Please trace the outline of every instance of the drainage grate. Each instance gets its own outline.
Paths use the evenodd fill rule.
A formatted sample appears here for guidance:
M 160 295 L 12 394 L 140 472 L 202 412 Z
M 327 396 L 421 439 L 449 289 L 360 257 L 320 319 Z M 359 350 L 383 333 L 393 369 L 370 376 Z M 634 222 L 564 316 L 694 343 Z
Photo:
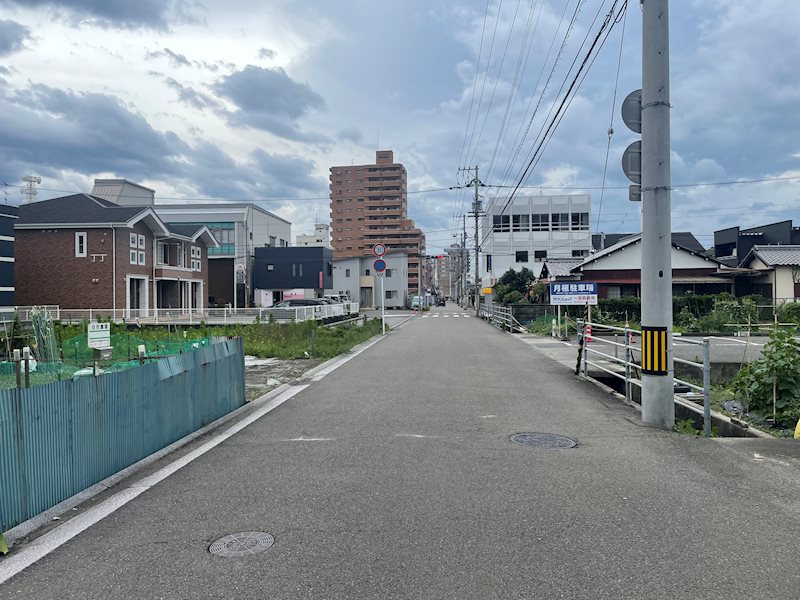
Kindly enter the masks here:
M 265 551 L 273 545 L 274 541 L 273 536 L 268 533 L 262 532 L 240 532 L 228 535 L 221 538 L 212 543 L 209 548 L 209 552 L 215 555 L 226 557 L 240 557 L 258 554 Z
M 576 447 L 578 443 L 577 440 L 560 435 L 545 433 L 528 432 L 512 435 L 510 438 L 511 441 L 521 445 L 541 448 L 562 449 L 567 449 Z

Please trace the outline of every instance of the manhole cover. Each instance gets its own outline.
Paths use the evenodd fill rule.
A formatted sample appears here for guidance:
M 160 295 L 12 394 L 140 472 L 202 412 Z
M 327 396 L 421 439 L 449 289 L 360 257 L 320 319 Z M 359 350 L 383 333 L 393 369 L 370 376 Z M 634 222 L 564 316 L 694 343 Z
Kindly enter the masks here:
M 265 551 L 273 545 L 274 541 L 273 536 L 268 533 L 262 532 L 240 532 L 228 535 L 221 538 L 212 543 L 209 548 L 209 552 L 215 555 L 226 557 L 240 557 L 258 554 Z
M 577 440 L 560 435 L 545 433 L 527 432 L 513 435 L 510 437 L 511 441 L 521 445 L 544 448 L 563 449 L 573 448 L 577 446 Z

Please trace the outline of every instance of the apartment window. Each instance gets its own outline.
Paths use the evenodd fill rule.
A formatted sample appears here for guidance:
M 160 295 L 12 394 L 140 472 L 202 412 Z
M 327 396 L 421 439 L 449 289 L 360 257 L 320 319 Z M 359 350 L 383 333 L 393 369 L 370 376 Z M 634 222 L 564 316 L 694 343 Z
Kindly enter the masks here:
M 516 214 L 512 216 L 512 231 L 530 231 L 530 215 L 526 214 Z
M 547 250 L 535 250 L 534 253 L 534 259 L 543 259 L 547 258 Z
M 136 250 L 130 250 L 130 264 L 134 265 L 138 264 L 138 251 Z
M 510 215 L 493 215 L 493 232 L 506 232 L 510 231 Z
M 199 259 L 203 258 L 202 257 L 202 251 L 201 247 L 196 247 L 196 257 Z
M 492 255 L 491 255 L 486 254 L 486 265 L 485 270 L 487 271 L 491 271 L 492 269 Z
M 274 271 L 274 264 L 267 264 L 267 271 L 271 272 Z
M 143 251 L 138 251 L 138 264 L 142 266 L 146 265 L 145 252 Z
M 141 249 L 145 249 L 145 236 L 139 233 L 138 238 L 138 248 Z
M 385 298 L 388 299 L 394 299 L 398 298 L 398 291 L 396 290 L 386 290 L 385 293 Z
M 157 245 L 157 264 L 163 265 L 166 264 L 167 252 L 166 244 L 160 241 Z
M 365 271 L 365 275 L 368 276 L 370 275 L 370 269 L 366 269 Z
M 191 258 L 195 258 L 196 256 L 196 250 L 194 246 L 193 245 L 190 249 L 190 254 Z
M 528 262 L 528 251 L 516 251 L 515 254 L 515 260 L 517 263 L 521 263 Z
M 563 230 L 569 230 L 569 213 L 552 213 L 551 218 L 552 230 L 556 231 Z
M 130 233 L 129 240 L 129 244 L 131 248 L 137 248 L 137 242 L 138 238 L 136 233 Z
M 589 213 L 571 213 L 571 222 L 573 230 L 589 230 Z
M 87 232 L 75 232 L 75 257 L 87 257 Z
M 392 277 L 392 269 L 386 269 L 385 272 L 385 277 L 390 278 L 388 277 Z
M 351 276 L 350 273 L 350 269 L 345 269 L 345 277 L 348 278 Z
M 269 236 L 269 246 L 271 247 L 275 247 L 276 245 L 276 236 Z
M 572 250 L 571 255 L 572 253 L 572 257 L 583 257 L 588 255 L 588 250 Z
M 549 231 L 549 214 L 543 213 L 545 214 L 535 214 L 531 215 L 531 223 L 533 231 Z

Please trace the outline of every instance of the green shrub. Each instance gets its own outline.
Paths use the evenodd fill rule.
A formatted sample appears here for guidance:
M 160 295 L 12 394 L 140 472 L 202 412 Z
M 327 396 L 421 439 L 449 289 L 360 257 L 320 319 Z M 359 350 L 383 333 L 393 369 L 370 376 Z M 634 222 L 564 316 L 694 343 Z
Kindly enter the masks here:
M 782 305 L 779 309 L 778 314 L 778 318 L 780 322 L 787 322 L 800 323 L 800 302 L 789 302 Z
M 523 294 L 518 291 L 514 290 L 514 291 L 509 292 L 503 296 L 502 301 L 503 304 L 510 304 L 517 303 L 521 302 L 524 298 Z

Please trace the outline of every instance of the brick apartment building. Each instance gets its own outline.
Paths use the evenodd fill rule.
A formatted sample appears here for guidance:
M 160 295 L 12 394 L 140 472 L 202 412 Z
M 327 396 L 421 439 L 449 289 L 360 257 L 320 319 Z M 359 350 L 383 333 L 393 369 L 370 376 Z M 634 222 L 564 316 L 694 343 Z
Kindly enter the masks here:
M 334 260 L 371 255 L 373 246 L 379 242 L 391 249 L 402 250 L 408 254 L 408 283 L 409 293 L 415 293 L 420 287 L 420 277 L 425 249 L 425 235 L 407 215 L 407 172 L 402 164 L 394 162 L 393 152 L 389 150 L 376 151 L 376 160 L 375 164 L 335 166 L 330 168 L 330 187 L 332 240 Z
M 86 193 L 21 205 L 18 219 L 14 227 L 16 298 L 18 305 L 59 305 L 64 308 L 124 309 L 127 317 L 147 316 L 152 308 L 201 310 L 207 306 L 208 274 L 208 248 L 219 246 L 206 225 L 167 225 L 148 207 L 120 206 L 110 201 Z

